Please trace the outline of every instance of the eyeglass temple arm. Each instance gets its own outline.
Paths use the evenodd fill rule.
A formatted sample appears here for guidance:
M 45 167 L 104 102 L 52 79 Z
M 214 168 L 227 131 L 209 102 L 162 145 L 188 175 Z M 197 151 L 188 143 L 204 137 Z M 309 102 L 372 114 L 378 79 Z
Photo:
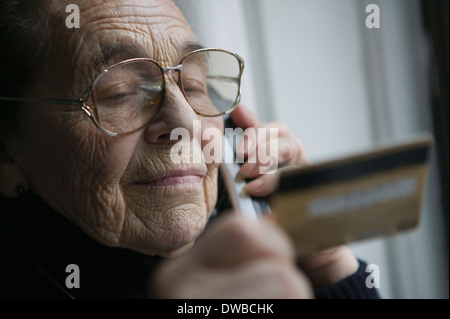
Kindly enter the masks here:
M 209 76 L 206 78 L 210 79 L 219 80 L 230 82 L 239 82 L 240 78 L 241 77 L 237 77 L 221 76 Z
M 81 107 L 83 107 L 83 101 L 81 100 L 58 99 L 42 99 L 22 98 L 2 97 L 0 97 L 0 101 L 7 101 L 26 102 L 30 102 L 54 104 L 69 105 Z

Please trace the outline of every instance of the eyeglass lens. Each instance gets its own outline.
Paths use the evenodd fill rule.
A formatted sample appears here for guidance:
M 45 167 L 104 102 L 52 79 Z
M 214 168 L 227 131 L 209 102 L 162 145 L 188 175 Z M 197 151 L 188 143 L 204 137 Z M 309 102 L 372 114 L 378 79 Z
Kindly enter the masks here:
M 102 75 L 93 88 L 88 103 L 94 106 L 94 111 L 98 123 L 104 129 L 117 134 L 125 134 L 139 129 L 147 125 L 158 112 L 162 104 L 164 96 L 164 76 L 161 69 L 157 64 L 150 61 L 142 61 L 138 60 L 117 65 Z M 189 55 L 181 61 L 183 68 L 181 72 L 181 87 L 188 102 L 197 113 L 206 116 L 218 116 L 230 110 L 236 103 L 239 96 L 241 68 L 240 61 L 232 54 L 221 51 L 200 51 Z

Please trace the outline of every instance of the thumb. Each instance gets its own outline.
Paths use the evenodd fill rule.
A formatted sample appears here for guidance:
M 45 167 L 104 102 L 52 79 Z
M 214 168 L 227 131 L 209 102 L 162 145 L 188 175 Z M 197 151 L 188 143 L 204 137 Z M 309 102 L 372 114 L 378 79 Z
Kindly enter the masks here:
M 293 246 L 291 242 L 281 230 L 274 223 L 262 220 L 261 222 L 250 221 L 238 215 L 231 214 L 231 216 L 226 216 L 216 221 L 216 224 L 212 226 L 198 242 L 191 255 L 205 265 L 218 268 L 225 267 L 231 267 L 260 259 L 283 259 L 293 261 L 295 256 Z
M 247 108 L 242 105 L 240 105 L 231 113 L 231 117 L 233 121 L 236 126 L 241 128 L 244 130 L 250 127 L 254 127 L 260 124 L 260 122 L 257 116 L 251 111 Z

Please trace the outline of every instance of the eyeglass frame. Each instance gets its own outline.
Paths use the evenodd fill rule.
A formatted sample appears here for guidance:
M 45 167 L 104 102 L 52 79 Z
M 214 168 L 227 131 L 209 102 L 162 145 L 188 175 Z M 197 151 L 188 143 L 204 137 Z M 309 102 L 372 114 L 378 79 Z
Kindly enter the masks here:
M 96 75 L 91 83 L 81 96 L 79 99 L 44 99 L 26 98 L 4 97 L 0 96 L 0 101 L 32 102 L 54 104 L 77 106 L 86 113 L 99 131 L 110 136 L 127 135 L 132 134 L 143 128 L 143 126 L 130 132 L 124 133 L 115 133 L 102 128 L 95 116 L 93 110 L 96 106 L 85 105 L 90 96 L 94 87 L 104 74 L 121 65 L 136 62 L 151 62 L 156 64 L 161 69 L 164 83 L 164 94 L 165 96 L 166 82 L 165 75 L 172 71 L 178 72 L 178 87 L 186 100 L 196 114 L 203 117 L 217 117 L 229 114 L 235 110 L 239 104 L 241 99 L 241 84 L 244 67 L 244 60 L 237 54 L 226 50 L 214 48 L 203 48 L 192 51 L 181 58 L 177 66 L 169 67 L 162 67 L 158 61 L 148 58 L 132 58 L 118 62 L 108 67 Z M 238 80 L 238 90 L 235 102 L 227 111 L 214 115 L 205 115 L 198 112 L 191 104 L 187 98 L 182 83 L 182 78 L 183 62 L 189 57 L 194 54 L 209 51 L 224 52 L 233 56 L 238 60 L 240 69 Z M 148 121 L 145 125 L 148 125 Z

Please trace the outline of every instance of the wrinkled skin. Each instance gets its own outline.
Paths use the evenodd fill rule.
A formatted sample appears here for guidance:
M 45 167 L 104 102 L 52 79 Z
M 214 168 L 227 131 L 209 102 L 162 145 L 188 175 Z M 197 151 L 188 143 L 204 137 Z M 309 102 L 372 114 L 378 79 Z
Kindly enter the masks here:
M 164 103 L 157 117 L 145 128 L 128 136 L 111 137 L 99 132 L 84 112 L 59 105 L 34 105 L 24 109 L 15 138 L 8 143 L 10 152 L 25 174 L 31 190 L 38 194 L 59 212 L 77 224 L 90 236 L 106 245 L 126 247 L 145 253 L 165 256 L 176 255 L 189 248 L 203 229 L 216 202 L 217 190 L 217 164 L 173 164 L 170 158 L 170 149 L 176 141 L 170 141 L 169 136 L 173 128 L 182 127 L 188 129 L 193 137 L 192 126 L 193 120 L 202 120 L 202 130 L 213 126 L 222 130 L 222 118 L 208 118 L 198 117 L 184 98 L 170 73 L 166 78 L 167 87 Z M 78 29 L 62 30 L 62 57 L 53 52 L 55 57 L 48 71 L 38 81 L 32 96 L 75 98 L 82 94 L 98 72 L 112 64 L 128 58 L 147 57 L 159 61 L 163 67 L 177 65 L 183 54 L 184 46 L 196 40 L 183 16 L 170 1 L 126 1 L 127 6 L 120 6 L 125 1 L 115 1 L 115 6 L 109 1 L 79 1 L 82 28 Z M 203 176 L 200 182 L 179 184 L 162 187 L 150 187 L 138 183 L 174 170 L 191 170 Z M 90 62 L 116 43 L 124 43 L 132 49 L 111 58 L 107 63 L 94 66 Z M 56 15 L 65 13 L 64 8 L 56 5 L 53 9 Z M 73 69 L 73 74 L 67 71 Z
M 65 106 L 40 104 L 24 107 L 11 138 L 0 142 L 9 159 L 0 161 L 0 190 L 4 196 L 14 197 L 17 184 L 22 185 L 39 195 L 57 211 L 75 223 L 92 238 L 105 245 L 129 248 L 146 254 L 173 257 L 164 262 L 149 280 L 149 292 L 155 297 L 244 298 L 312 298 L 312 288 L 319 288 L 336 282 L 353 273 L 358 268 L 358 262 L 347 247 L 341 246 L 297 261 L 290 240 L 273 222 L 250 223 L 237 215 L 219 220 L 214 227 L 194 244 L 204 229 L 216 202 L 218 164 L 175 165 L 170 159 L 170 149 L 176 142 L 168 138 L 174 128 L 187 128 L 195 142 L 198 136 L 193 130 L 193 120 L 201 120 L 203 130 L 213 127 L 223 131 L 222 118 L 198 118 L 176 85 L 176 79 L 170 73 L 166 78 L 166 89 L 164 102 L 157 116 L 143 129 L 126 136 L 111 137 L 100 132 L 81 110 Z M 159 61 L 165 67 L 177 65 L 180 59 L 196 40 L 180 11 L 170 0 L 141 1 L 137 0 L 80 0 L 81 28 L 68 30 L 64 27 L 65 1 L 53 1 L 49 11 L 55 25 L 63 26 L 56 34 L 50 63 L 45 71 L 38 75 L 30 96 L 37 98 L 78 98 L 99 71 L 112 64 L 128 58 L 145 57 Z M 280 165 L 303 165 L 308 162 L 299 140 L 281 123 L 260 123 L 254 115 L 242 106 L 232 113 L 233 121 L 242 128 L 278 128 L 278 159 Z M 249 195 L 265 196 L 277 189 L 276 175 L 259 175 L 259 163 L 245 163 L 238 178 L 254 178 L 245 190 Z M 167 186 L 144 184 L 164 174 L 189 171 L 192 178 Z M 113 56 L 106 63 L 94 63 L 96 59 L 110 53 L 109 48 L 122 43 L 128 49 Z M 252 148 L 238 152 L 244 159 L 259 146 L 269 143 L 264 137 L 253 136 Z M 202 146 L 219 141 L 202 140 Z

